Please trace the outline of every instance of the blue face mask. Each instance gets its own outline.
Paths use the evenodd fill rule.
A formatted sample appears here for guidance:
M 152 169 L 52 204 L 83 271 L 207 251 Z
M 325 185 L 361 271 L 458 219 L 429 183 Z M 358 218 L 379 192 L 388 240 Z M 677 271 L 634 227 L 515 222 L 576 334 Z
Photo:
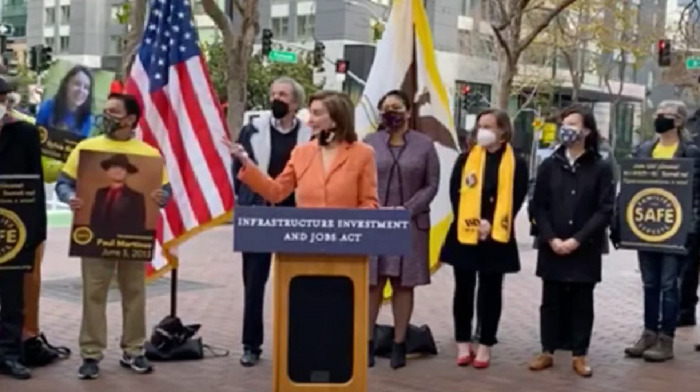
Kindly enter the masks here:
M 575 143 L 581 139 L 582 135 L 581 131 L 577 129 L 566 126 L 561 126 L 559 133 L 559 140 L 564 146 L 569 146 Z

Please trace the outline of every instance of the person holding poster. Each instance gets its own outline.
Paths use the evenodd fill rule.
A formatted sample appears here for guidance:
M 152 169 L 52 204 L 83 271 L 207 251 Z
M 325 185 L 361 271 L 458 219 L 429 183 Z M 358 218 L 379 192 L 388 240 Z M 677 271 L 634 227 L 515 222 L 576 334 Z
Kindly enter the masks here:
M 84 137 L 89 137 L 93 122 L 92 110 L 93 100 L 93 76 L 90 70 L 83 66 L 74 66 L 64 76 L 54 97 L 44 101 L 39 108 L 36 119 L 36 124 L 51 130 L 57 130 L 66 131 Z
M 503 283 L 505 274 L 520 271 L 519 253 L 514 231 L 514 221 L 525 199 L 528 189 L 528 167 L 526 161 L 517 156 L 510 143 L 513 135 L 511 120 L 506 112 L 496 109 L 486 109 L 476 117 L 476 128 L 471 135 L 470 148 L 457 158 L 450 179 L 450 196 L 454 217 L 441 251 L 440 260 L 453 266 L 455 282 L 453 313 L 458 366 L 473 366 L 480 369 L 490 367 L 491 349 L 497 342 L 497 332 L 501 316 Z M 477 329 L 480 333 L 478 348 L 474 349 L 473 322 L 476 303 Z M 475 297 L 478 277 L 478 292 Z
M 13 91 L 8 82 L 0 78 L 0 176 L 35 176 L 35 186 L 31 193 L 31 206 L 0 205 L 0 246 L 0 373 L 9 375 L 17 379 L 27 379 L 31 377 L 30 371 L 20 363 L 22 348 L 22 334 L 24 319 L 24 275 L 32 266 L 37 249 L 46 238 L 46 211 L 39 134 L 34 126 L 9 116 L 7 112 L 7 95 Z M 26 209 L 30 208 L 32 223 L 22 221 L 30 217 L 22 216 L 13 207 Z M 3 185 L 8 185 L 8 192 L 12 192 L 16 195 L 17 189 L 2 181 Z M 4 195 L 6 186 L 2 186 L 0 193 Z M 2 198 L 10 201 L 16 198 Z M 30 196 L 26 191 L 24 196 Z
M 83 313 L 79 344 L 83 363 L 79 369 L 79 378 L 84 379 L 96 379 L 99 375 L 99 363 L 107 346 L 106 315 L 107 295 L 111 281 L 116 272 L 121 293 L 124 323 L 121 345 L 124 352 L 120 360 L 122 366 L 141 374 L 151 372 L 153 367 L 144 355 L 143 345 L 146 338 L 145 291 L 145 265 L 141 262 L 108 258 L 81 258 L 83 289 Z M 72 210 L 77 213 L 85 206 L 86 201 L 75 195 L 78 183 L 79 159 L 82 151 L 86 153 L 106 153 L 114 155 L 101 163 L 100 170 L 115 170 L 108 178 L 122 185 L 129 171 L 134 172 L 128 160 L 118 154 L 161 158 L 159 151 L 134 137 L 134 130 L 141 116 L 141 110 L 135 97 L 123 94 L 110 94 L 104 112 L 104 135 L 82 141 L 70 155 L 57 182 L 56 192 L 60 200 L 69 204 Z M 161 184 L 155 184 L 156 190 L 148 195 L 148 200 L 163 208 L 171 197 L 171 190 L 164 168 Z M 113 194 L 113 201 L 125 194 L 122 189 Z M 132 218 L 126 214 L 125 219 Z
M 638 340 L 624 351 L 627 356 L 634 358 L 642 358 L 651 362 L 662 362 L 674 358 L 674 337 L 679 317 L 680 295 L 679 281 L 687 264 L 688 255 L 659 251 L 638 251 L 639 266 L 644 289 L 644 330 Z M 685 241 L 685 247 L 691 255 L 696 253 L 698 226 L 698 213 L 700 177 L 700 149 L 683 135 L 687 117 L 687 110 L 685 104 L 679 101 L 664 101 L 659 104 L 654 122 L 654 127 L 658 137 L 640 144 L 633 153 L 633 158 L 660 159 L 691 159 L 694 163 L 694 173 L 692 203 L 693 207 L 692 225 Z M 612 237 L 614 243 L 619 243 L 620 227 L 617 225 Z M 622 215 L 615 221 L 625 222 Z M 623 214 L 619 209 L 626 207 L 619 205 L 618 214 Z
M 612 165 L 599 154 L 599 135 L 594 116 L 590 110 L 573 106 L 561 112 L 561 125 L 558 133 L 560 144 L 551 156 L 545 159 L 538 168 L 533 198 L 530 203 L 538 232 L 537 274 L 542 280 L 542 300 L 540 308 L 540 328 L 542 353 L 531 361 L 529 366 L 534 372 L 553 367 L 553 353 L 569 343 L 573 355 L 572 368 L 581 377 L 592 377 L 592 371 L 586 360 L 594 321 L 594 288 L 601 279 L 602 271 L 602 256 L 607 238 L 605 230 L 611 219 L 615 197 L 615 186 Z

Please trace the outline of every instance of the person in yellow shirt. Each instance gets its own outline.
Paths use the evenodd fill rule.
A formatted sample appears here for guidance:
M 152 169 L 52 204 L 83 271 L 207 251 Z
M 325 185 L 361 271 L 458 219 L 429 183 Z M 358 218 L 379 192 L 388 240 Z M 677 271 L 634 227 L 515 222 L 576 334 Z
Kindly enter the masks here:
M 125 260 L 89 259 L 83 258 L 81 262 L 83 289 L 83 311 L 79 342 L 81 355 L 83 362 L 79 369 L 79 378 L 84 379 L 96 379 L 99 375 L 99 364 L 107 345 L 106 304 L 109 287 L 116 270 L 122 302 L 124 325 L 121 344 L 124 353 L 120 360 L 121 366 L 142 374 L 151 372 L 153 367 L 144 355 L 144 343 L 146 339 L 145 291 L 145 266 L 141 263 Z M 57 180 L 55 192 L 61 201 L 68 204 L 74 212 L 83 207 L 83 201 L 76 196 L 76 188 L 80 151 L 87 150 L 130 155 L 160 156 L 159 151 L 140 140 L 134 138 L 134 130 L 138 123 L 141 113 L 138 101 L 131 95 L 113 93 L 109 97 L 104 110 L 104 134 L 90 139 L 86 139 L 79 143 L 69 156 Z M 162 207 L 166 205 L 172 194 L 165 169 L 161 185 L 149 197 Z
M 695 163 L 693 199 L 693 225 L 686 241 L 686 246 L 689 250 L 688 256 L 668 253 L 642 251 L 638 252 L 639 265 L 644 288 L 644 330 L 638 340 L 624 351 L 628 357 L 645 359 L 650 362 L 663 362 L 674 357 L 674 337 L 679 319 L 680 291 L 679 282 L 690 258 L 697 260 L 698 211 L 700 191 L 700 150 L 687 136 L 685 130 L 687 111 L 685 104 L 679 101 L 664 101 L 659 104 L 654 122 L 654 127 L 658 137 L 640 144 L 632 155 L 636 158 L 671 159 L 693 159 Z

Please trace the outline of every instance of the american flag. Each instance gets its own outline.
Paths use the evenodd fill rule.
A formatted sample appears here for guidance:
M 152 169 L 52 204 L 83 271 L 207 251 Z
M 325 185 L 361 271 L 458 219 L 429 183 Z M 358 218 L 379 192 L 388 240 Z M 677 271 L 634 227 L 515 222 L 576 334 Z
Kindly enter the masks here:
M 231 217 L 234 200 L 230 168 L 231 164 L 230 153 L 220 141 L 227 133 L 226 126 L 208 76 L 208 71 L 201 51 L 188 0 L 152 0 L 143 38 L 126 84 L 126 92 L 139 98 L 143 113 L 137 132 L 144 141 L 159 149 L 164 159 L 173 193 L 172 201 L 162 210 L 157 229 L 156 255 L 148 270 L 150 279 L 158 277 L 177 266 L 176 246 L 205 229 L 224 222 Z

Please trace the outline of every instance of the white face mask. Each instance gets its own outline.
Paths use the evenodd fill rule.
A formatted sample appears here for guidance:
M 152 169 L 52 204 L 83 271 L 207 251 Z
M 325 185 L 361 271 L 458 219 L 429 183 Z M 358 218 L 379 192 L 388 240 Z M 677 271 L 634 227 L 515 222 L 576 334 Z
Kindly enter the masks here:
M 1 119 L 6 115 L 7 111 L 7 106 L 3 104 L 0 104 L 0 119 Z
M 486 129 L 478 129 L 476 139 L 478 145 L 482 147 L 487 147 L 494 144 L 497 139 L 495 134 L 493 131 Z

